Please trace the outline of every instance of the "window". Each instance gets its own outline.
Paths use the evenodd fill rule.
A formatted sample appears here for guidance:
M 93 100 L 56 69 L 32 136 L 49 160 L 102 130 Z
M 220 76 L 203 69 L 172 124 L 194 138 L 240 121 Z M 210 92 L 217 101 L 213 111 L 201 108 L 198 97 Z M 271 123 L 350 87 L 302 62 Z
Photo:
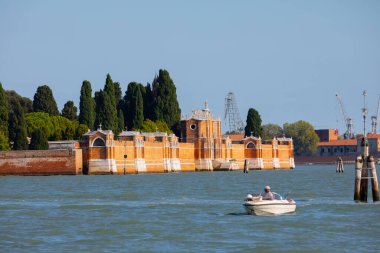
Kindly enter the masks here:
M 191 124 L 190 127 L 191 130 L 195 130 L 196 129 L 196 125 L 195 124 Z
M 94 140 L 96 141 L 93 142 L 93 146 L 101 147 L 105 146 L 105 142 L 102 138 L 98 138 Z
M 246 148 L 249 149 L 254 149 L 255 147 L 254 143 L 252 142 L 250 142 L 248 143 Z

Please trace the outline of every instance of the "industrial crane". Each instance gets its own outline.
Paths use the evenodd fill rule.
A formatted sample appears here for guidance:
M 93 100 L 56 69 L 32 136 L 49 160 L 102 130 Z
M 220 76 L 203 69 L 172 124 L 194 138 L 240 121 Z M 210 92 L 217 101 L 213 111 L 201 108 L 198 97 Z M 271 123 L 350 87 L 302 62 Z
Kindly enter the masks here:
M 340 109 L 343 116 L 344 121 L 346 128 L 346 130 L 343 136 L 345 140 L 346 139 L 350 139 L 354 138 L 353 127 L 353 122 L 352 118 L 348 117 L 344 108 L 343 103 L 341 97 L 337 94 L 336 93 L 336 97 L 340 106 Z
M 379 98 L 376 112 L 375 116 L 372 116 L 371 119 L 372 130 L 371 132 L 375 134 L 377 133 L 377 125 L 379 116 L 380 100 L 380 95 Z

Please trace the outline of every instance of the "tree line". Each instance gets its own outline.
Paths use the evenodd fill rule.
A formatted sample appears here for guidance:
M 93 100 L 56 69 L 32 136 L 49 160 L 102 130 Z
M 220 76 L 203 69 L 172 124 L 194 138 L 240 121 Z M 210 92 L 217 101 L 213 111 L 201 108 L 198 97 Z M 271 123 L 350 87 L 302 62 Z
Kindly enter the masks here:
M 295 155 L 308 155 L 312 154 L 316 151 L 319 140 L 318 136 L 315 132 L 314 127 L 308 122 L 302 120 L 292 123 L 285 123 L 282 127 L 276 124 L 268 124 L 262 125 L 261 117 L 258 111 L 252 108 L 251 107 L 248 111 L 245 130 L 245 136 L 260 136 L 264 140 L 270 140 L 276 137 L 292 137 L 293 141 L 294 151 Z
M 111 75 L 107 73 L 104 88 L 93 93 L 90 81 L 84 79 L 80 91 L 79 114 L 78 109 L 71 100 L 66 102 L 61 112 L 59 112 L 53 93 L 48 85 L 39 86 L 32 100 L 21 96 L 14 91 L 5 91 L 0 82 L 0 150 L 47 149 L 47 140 L 68 140 L 79 139 L 90 129 L 94 129 L 101 125 L 105 129 L 112 130 L 116 135 L 125 129 L 147 132 L 161 131 L 166 132 L 173 132 L 180 137 L 180 128 L 179 124 L 181 112 L 177 98 L 176 87 L 167 70 L 160 69 L 159 74 L 155 76 L 151 84 L 144 85 L 136 82 L 130 82 L 123 96 L 120 83 L 112 80 Z M 262 125 L 261 116 L 257 110 L 252 108 L 248 109 L 245 131 L 245 136 L 259 136 L 265 140 L 286 136 L 293 138 L 295 154 L 300 155 L 311 154 L 316 150 L 318 139 L 311 124 L 304 121 L 299 121 L 292 123 L 287 123 L 282 127 L 275 124 Z M 31 136 L 30 145 L 27 138 Z
M 181 112 L 177 98 L 176 87 L 167 70 L 160 69 L 158 74 L 154 78 L 152 84 L 143 85 L 136 82 L 130 82 L 123 97 L 120 83 L 112 80 L 111 75 L 107 74 L 104 88 L 93 94 L 90 81 L 83 81 L 80 92 L 79 115 L 78 109 L 71 100 L 67 101 L 60 114 L 52 91 L 48 85 L 39 86 L 32 100 L 21 96 L 14 91 L 5 91 L 0 82 L 0 150 L 7 150 L 46 149 L 48 140 L 69 140 L 78 139 L 90 129 L 94 129 L 101 125 L 103 129 L 108 129 L 117 134 L 125 129 L 149 132 L 157 131 L 172 132 L 179 135 L 179 124 Z M 28 136 L 31 136 L 30 145 L 28 140 Z

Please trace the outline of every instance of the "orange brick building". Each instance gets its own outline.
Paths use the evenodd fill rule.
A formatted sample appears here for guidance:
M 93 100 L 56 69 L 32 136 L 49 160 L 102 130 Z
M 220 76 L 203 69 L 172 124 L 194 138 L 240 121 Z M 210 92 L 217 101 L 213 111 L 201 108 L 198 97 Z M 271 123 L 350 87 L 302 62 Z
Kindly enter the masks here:
M 237 144 L 233 144 L 230 138 L 221 134 L 221 120 L 213 118 L 206 104 L 206 108 L 201 110 L 193 110 L 190 116 L 181 120 L 181 135 L 180 140 L 176 135 L 159 132 L 151 133 L 143 133 L 132 131 L 123 131 L 116 139 L 112 131 L 100 129 L 86 133 L 80 143 L 83 156 L 83 168 L 85 173 L 92 174 L 99 174 L 116 173 L 123 174 L 130 173 L 161 172 L 229 170 L 243 169 L 245 162 L 250 169 L 285 169 L 294 168 L 293 145 L 292 138 L 279 138 L 267 141 L 251 136 L 244 138 Z

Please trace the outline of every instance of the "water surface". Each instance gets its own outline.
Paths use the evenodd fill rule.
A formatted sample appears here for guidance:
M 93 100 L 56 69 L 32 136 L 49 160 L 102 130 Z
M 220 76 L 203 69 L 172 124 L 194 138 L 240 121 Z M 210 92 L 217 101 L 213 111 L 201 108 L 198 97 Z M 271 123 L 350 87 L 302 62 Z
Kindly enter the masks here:
M 354 166 L 345 166 L 345 173 L 335 174 L 335 166 L 299 166 L 293 171 L 250 171 L 249 175 L 242 172 L 210 172 L 188 173 L 93 176 L 0 177 L 0 252 L 260 252 L 380 252 L 380 205 L 371 203 L 365 204 L 357 204 L 353 202 L 354 178 Z M 297 201 L 297 210 L 295 214 L 278 216 L 258 216 L 246 215 L 241 203 L 247 193 L 258 192 L 268 183 L 275 192 L 284 193 L 291 191 L 290 196 Z

